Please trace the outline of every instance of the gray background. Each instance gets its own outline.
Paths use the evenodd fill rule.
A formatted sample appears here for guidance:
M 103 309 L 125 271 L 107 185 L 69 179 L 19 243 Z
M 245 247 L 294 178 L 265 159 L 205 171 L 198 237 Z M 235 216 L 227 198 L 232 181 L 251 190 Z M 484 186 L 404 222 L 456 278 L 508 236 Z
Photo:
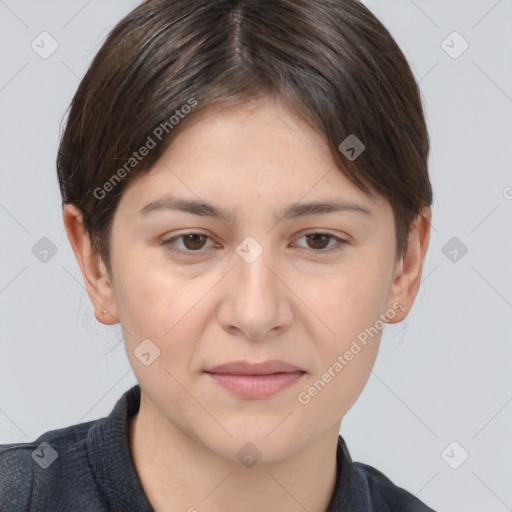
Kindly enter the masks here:
M 432 142 L 430 167 L 435 196 L 431 242 L 424 266 L 424 278 L 414 307 L 404 323 L 386 326 L 376 366 L 362 395 L 343 420 L 342 431 L 354 459 L 370 464 L 439 511 L 512 511 L 512 343 L 512 178 L 510 153 L 512 137 L 512 2 L 508 0 L 417 0 L 369 1 L 364 2 L 388 28 L 405 53 L 420 84 L 425 103 Z M 112 26 L 139 3 L 134 0 L 78 0 L 56 1 L 0 0 L 0 150 L 0 220 L 2 255 L 0 270 L 0 443 L 31 441 L 45 431 L 106 416 L 123 392 L 136 383 L 125 353 L 120 326 L 108 327 L 97 323 L 77 264 L 63 228 L 55 162 L 61 120 L 85 70 Z M 30 45 L 46 30 L 60 46 L 45 60 Z M 32 251 L 43 236 L 51 240 L 58 252 L 43 262 Z M 453 59 L 463 43 L 450 35 L 455 30 L 470 44 L 463 54 Z M 465 451 L 470 455 L 461 465 Z

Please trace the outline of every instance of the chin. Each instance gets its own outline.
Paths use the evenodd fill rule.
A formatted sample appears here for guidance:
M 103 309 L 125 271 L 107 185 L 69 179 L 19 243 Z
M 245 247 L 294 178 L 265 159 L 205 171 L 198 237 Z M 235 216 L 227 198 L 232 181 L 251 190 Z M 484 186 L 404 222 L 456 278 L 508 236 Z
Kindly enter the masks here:
M 259 425 L 255 425 L 253 420 L 240 420 L 235 423 L 224 422 L 224 426 L 233 437 L 222 433 L 215 439 L 204 439 L 203 441 L 212 451 L 226 459 L 235 462 L 244 464 L 251 468 L 250 460 L 256 460 L 258 464 L 270 463 L 280 461 L 292 455 L 298 450 L 297 439 L 301 438 L 289 428 L 276 427 L 283 420 L 274 418 L 272 421 L 264 422 Z M 246 465 L 245 460 L 250 461 Z

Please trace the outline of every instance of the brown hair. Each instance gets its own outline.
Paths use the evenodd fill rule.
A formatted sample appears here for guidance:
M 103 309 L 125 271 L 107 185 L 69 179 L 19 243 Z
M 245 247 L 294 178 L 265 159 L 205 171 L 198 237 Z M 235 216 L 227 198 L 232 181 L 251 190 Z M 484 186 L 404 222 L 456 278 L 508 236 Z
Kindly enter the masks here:
M 418 86 L 405 57 L 387 29 L 363 4 L 355 0 L 148 0 L 131 12 L 114 27 L 92 62 L 72 101 L 57 156 L 57 170 L 63 205 L 70 202 L 79 208 L 93 245 L 111 273 L 109 243 L 112 220 L 123 191 L 134 178 L 150 170 L 171 142 L 195 115 L 208 106 L 231 104 L 265 95 L 277 97 L 322 134 L 339 168 L 356 187 L 369 194 L 380 193 L 391 203 L 395 219 L 396 255 L 399 259 L 407 248 L 409 231 L 423 207 L 432 205 L 432 191 L 428 173 L 429 138 Z M 353 161 L 340 151 L 339 146 L 351 133 L 364 143 L 365 150 Z M 139 159 L 138 150 L 146 155 Z

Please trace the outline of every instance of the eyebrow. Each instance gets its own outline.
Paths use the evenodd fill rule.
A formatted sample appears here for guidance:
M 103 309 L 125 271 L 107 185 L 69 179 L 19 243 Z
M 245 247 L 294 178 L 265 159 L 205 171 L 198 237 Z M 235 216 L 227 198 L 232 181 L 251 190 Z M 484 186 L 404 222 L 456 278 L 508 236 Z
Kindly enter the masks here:
M 146 217 L 155 212 L 165 211 L 169 210 L 174 211 L 179 211 L 199 216 L 216 218 L 226 223 L 237 224 L 237 216 L 228 210 L 199 200 L 188 200 L 176 198 L 167 195 L 153 201 L 144 206 L 137 214 L 143 217 Z M 374 215 L 369 209 L 362 205 L 346 200 L 333 200 L 331 201 L 316 201 L 305 203 L 297 203 L 290 205 L 278 212 L 275 213 L 274 218 L 275 221 L 287 219 L 293 219 L 306 216 L 326 214 L 336 212 L 357 212 L 370 216 Z

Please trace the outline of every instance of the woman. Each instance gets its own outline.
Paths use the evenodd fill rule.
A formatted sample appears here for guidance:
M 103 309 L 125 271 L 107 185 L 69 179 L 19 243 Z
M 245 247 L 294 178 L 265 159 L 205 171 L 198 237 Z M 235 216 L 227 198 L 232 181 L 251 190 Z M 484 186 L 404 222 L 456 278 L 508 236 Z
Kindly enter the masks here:
M 0 510 L 245 511 L 429 511 L 433 510 L 371 466 L 353 461 L 339 432 L 342 419 L 363 390 L 376 358 L 384 324 L 403 321 L 415 301 L 429 240 L 432 194 L 427 165 L 429 142 L 419 91 L 406 59 L 385 27 L 358 0 L 265 1 L 147 0 L 119 22 L 97 53 L 72 102 L 57 161 L 64 223 L 98 321 L 110 325 L 121 323 L 127 354 L 139 384 L 124 393 L 108 417 L 44 433 L 32 443 L 0 446 Z

